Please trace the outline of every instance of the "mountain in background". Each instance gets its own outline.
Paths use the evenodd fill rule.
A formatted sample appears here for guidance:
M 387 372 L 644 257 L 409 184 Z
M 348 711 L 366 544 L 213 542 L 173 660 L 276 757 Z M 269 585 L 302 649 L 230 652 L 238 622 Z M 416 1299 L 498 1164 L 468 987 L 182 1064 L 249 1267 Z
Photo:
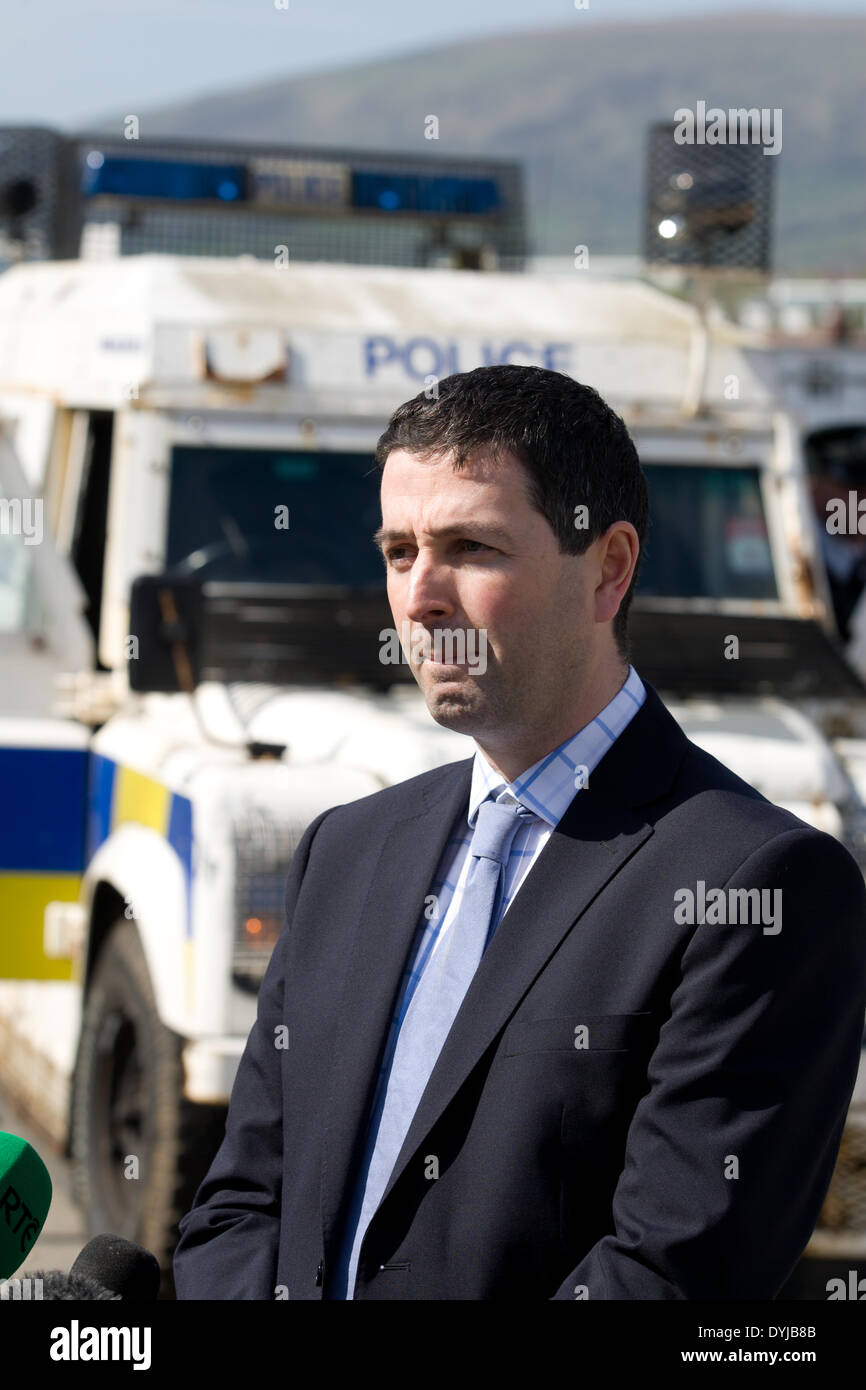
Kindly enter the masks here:
M 187 103 L 140 112 L 142 138 L 165 136 L 492 156 L 517 158 L 524 167 L 533 252 L 568 255 L 582 242 L 596 255 L 638 252 L 643 202 L 646 126 L 702 99 L 710 106 L 782 108 L 783 144 L 776 161 L 774 265 L 778 271 L 866 273 L 866 126 L 863 116 L 866 18 L 755 14 L 631 23 L 585 23 L 577 10 L 568 26 L 467 41 L 381 61 L 194 98 Z M 439 117 L 439 141 L 424 139 L 425 116 Z M 121 130 L 121 115 L 89 127 L 95 133 Z

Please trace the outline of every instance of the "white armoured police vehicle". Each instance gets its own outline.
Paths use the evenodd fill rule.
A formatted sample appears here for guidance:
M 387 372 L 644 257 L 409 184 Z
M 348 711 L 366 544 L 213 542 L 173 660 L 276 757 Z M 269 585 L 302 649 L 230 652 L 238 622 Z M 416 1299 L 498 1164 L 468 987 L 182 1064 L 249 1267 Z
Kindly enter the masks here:
M 144 255 L 16 266 L 0 277 L 0 659 L 0 1039 L 4 1083 L 71 1157 L 92 1228 L 135 1237 L 168 1261 L 178 1220 L 218 1144 L 236 1066 L 255 1015 L 257 989 L 282 922 L 285 873 L 301 833 L 318 812 L 472 752 L 474 744 L 435 725 L 405 667 L 382 665 L 380 633 L 391 624 L 373 532 L 380 520 L 373 447 L 395 405 L 449 373 L 503 360 L 537 363 L 588 381 L 626 418 L 648 474 L 654 515 L 634 619 L 634 665 L 660 689 L 688 734 L 797 816 L 843 839 L 866 865 L 866 751 L 863 688 L 838 647 L 807 494 L 798 419 L 778 406 L 770 360 L 751 336 L 645 284 L 531 276 Z M 863 1097 L 853 1105 L 840 1168 L 816 1239 L 823 1250 L 863 1248 Z

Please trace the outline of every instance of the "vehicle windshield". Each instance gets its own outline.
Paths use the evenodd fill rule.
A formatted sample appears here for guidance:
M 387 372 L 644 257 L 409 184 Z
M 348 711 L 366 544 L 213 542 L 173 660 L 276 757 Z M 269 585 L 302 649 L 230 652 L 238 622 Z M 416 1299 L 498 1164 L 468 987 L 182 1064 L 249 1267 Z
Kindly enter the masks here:
M 650 525 L 636 589 L 636 598 L 724 598 L 776 599 L 778 595 L 757 467 L 648 463 L 644 465 L 650 497 Z
M 198 576 L 207 581 L 385 586 L 384 566 L 371 536 L 380 524 L 379 491 L 380 474 L 371 454 L 178 446 L 172 452 L 166 568 Z
M 380 474 L 370 452 L 356 453 L 177 446 L 172 457 L 166 567 L 210 581 L 385 586 L 384 567 L 372 537 L 381 520 L 379 501 Z M 646 463 L 651 519 L 637 589 L 638 597 L 776 599 L 777 590 L 756 466 Z

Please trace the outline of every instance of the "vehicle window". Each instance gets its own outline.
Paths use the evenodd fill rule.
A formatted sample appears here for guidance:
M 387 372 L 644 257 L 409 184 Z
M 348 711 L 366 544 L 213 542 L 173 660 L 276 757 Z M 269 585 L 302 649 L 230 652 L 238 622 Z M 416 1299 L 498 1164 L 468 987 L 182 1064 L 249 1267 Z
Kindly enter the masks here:
M 36 581 L 31 549 L 23 544 L 21 538 L 0 533 L 0 633 L 25 633 L 36 635 L 44 633 L 47 617 Z
M 20 537 L 0 531 L 0 632 L 17 632 L 24 628 L 30 566 L 27 551 Z
M 850 625 L 866 584 L 866 440 L 866 424 L 827 427 L 813 432 L 804 439 L 804 457 L 806 461 L 814 518 L 838 631 L 843 641 L 847 642 L 852 634 Z
M 650 524 L 636 591 L 639 597 L 737 598 L 776 599 L 778 595 L 757 467 L 720 467 L 648 463 L 644 465 L 650 497 Z
M 336 453 L 177 446 L 172 452 L 166 567 L 210 581 L 373 585 L 384 586 L 385 578 L 381 557 L 371 538 L 380 523 L 379 490 L 380 474 L 370 453 Z M 276 524 L 288 517 L 288 528 Z
M 83 586 L 87 601 L 85 616 L 98 642 L 102 594 L 113 425 L 113 415 L 109 412 L 91 412 L 88 419 L 86 447 L 76 511 L 76 521 L 70 556 Z

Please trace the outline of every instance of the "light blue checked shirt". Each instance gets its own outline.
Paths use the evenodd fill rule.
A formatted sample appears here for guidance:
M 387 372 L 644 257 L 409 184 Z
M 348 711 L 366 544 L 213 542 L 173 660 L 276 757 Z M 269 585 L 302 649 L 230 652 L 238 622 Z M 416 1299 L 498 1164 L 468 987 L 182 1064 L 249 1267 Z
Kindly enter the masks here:
M 367 1139 L 332 1276 L 328 1280 L 327 1299 L 346 1299 L 350 1273 L 354 1287 L 355 1264 L 352 1253 L 398 1034 L 413 994 L 440 934 L 447 933 L 457 916 L 470 863 L 469 851 L 479 806 L 488 796 L 497 801 L 518 801 L 535 815 L 517 829 L 505 869 L 502 892 L 492 922 L 500 922 L 557 824 L 576 795 L 578 767 L 587 778 L 645 701 L 646 689 L 632 665 L 625 682 L 617 694 L 591 722 L 509 784 L 490 764 L 478 747 L 475 754 L 467 816 L 461 816 L 445 848 L 430 893 L 437 898 L 438 911 L 429 921 L 423 913 L 408 960 L 391 1026 L 368 1124 Z

